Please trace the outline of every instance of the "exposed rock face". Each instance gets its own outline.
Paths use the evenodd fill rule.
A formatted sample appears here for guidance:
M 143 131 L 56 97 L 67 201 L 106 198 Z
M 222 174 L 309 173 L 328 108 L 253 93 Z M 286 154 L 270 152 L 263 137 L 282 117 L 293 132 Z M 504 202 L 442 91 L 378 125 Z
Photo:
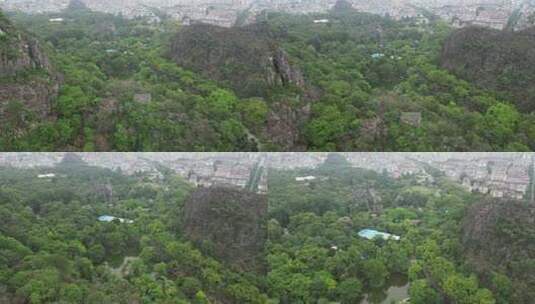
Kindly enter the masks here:
M 184 211 L 183 232 L 190 240 L 204 248 L 208 247 L 212 254 L 240 270 L 261 272 L 265 272 L 264 253 L 264 247 L 267 236 L 266 220 L 267 212 L 267 196 L 228 187 L 214 187 L 210 188 L 199 188 L 193 192 L 185 204 Z
M 442 50 L 441 61 L 442 66 L 461 77 L 474 82 L 483 88 L 500 91 L 509 94 L 522 111 L 535 111 L 535 62 L 535 28 L 533 28 L 518 32 L 501 31 L 475 27 L 471 27 L 456 31 L 446 40 Z
M 371 212 L 375 214 L 381 213 L 383 209 L 382 198 L 372 185 L 366 185 L 361 187 L 357 187 L 352 190 L 352 196 L 356 206 L 360 207 L 363 205 Z
M 531 242 L 531 237 L 530 230 L 533 232 L 535 228 L 535 206 L 530 206 L 524 202 L 519 201 L 497 200 L 485 201 L 472 206 L 468 211 L 463 222 L 463 243 L 468 252 L 477 256 L 483 261 L 506 265 L 507 259 L 514 255 L 522 255 L 523 258 L 535 258 L 535 243 Z M 518 231 L 510 230 L 506 233 L 519 233 L 518 237 L 513 237 L 504 233 L 502 229 L 507 227 L 508 225 L 522 227 L 524 231 L 516 230 Z M 519 251 L 513 250 L 515 246 L 524 247 Z
M 304 78 L 299 70 L 290 64 L 286 52 L 277 45 L 266 26 L 259 24 L 242 27 L 226 28 L 203 24 L 197 24 L 185 28 L 179 32 L 172 42 L 170 57 L 180 65 L 198 72 L 207 77 L 232 87 L 241 97 L 264 96 L 269 87 L 280 85 L 284 86 L 293 85 L 304 88 Z
M 49 61 L 35 39 L 23 39 L 20 35 L 17 37 L 11 37 L 15 39 L 10 39 L 10 46 L 11 50 L 8 49 L 3 51 L 0 61 L 0 74 L 6 76 L 14 76 L 19 72 L 28 69 L 41 69 L 50 70 L 51 68 Z M 9 32 L 9 29 L 5 29 Z
M 267 124 L 263 131 L 264 137 L 283 150 L 295 150 L 299 137 L 299 125 L 308 118 L 310 110 L 309 101 L 316 99 L 314 89 L 307 86 L 303 75 L 299 69 L 292 65 L 288 55 L 279 45 L 265 25 L 257 24 L 241 27 L 226 28 L 203 24 L 197 24 L 185 28 L 177 34 L 172 43 L 170 57 L 181 66 L 191 69 L 205 76 L 231 88 L 241 97 L 266 97 L 272 87 L 299 87 L 303 92 L 303 102 L 297 105 L 290 106 L 288 100 L 278 100 L 272 103 Z
M 264 131 L 266 135 L 265 136 L 270 139 L 271 142 L 277 145 L 284 151 L 290 151 L 305 150 L 305 147 L 300 147 L 296 144 L 299 142 L 300 134 L 299 130 L 301 125 L 310 118 L 310 104 L 307 104 L 300 108 L 292 107 L 286 100 L 272 104 L 272 109 L 269 113 L 266 126 Z
M 53 71 L 52 67 L 48 58 L 40 45 L 35 39 L 15 28 L 0 11 L 0 29 L 2 33 L 0 36 L 0 118 L 1 118 L 7 104 L 12 101 L 19 101 L 24 105 L 25 109 L 34 113 L 43 118 L 50 114 L 51 102 L 57 94 L 59 87 L 57 77 Z
M 512 298 L 512 303 L 531 303 L 535 295 L 535 289 L 531 288 L 535 285 L 534 263 L 535 259 L 535 206 L 529 205 L 524 202 L 500 200 L 478 203 L 470 208 L 466 214 L 462 226 L 462 244 L 469 264 L 477 270 L 484 278 L 488 278 L 492 271 L 499 270 L 508 274 L 513 282 L 513 286 L 517 287 Z M 517 290 L 529 291 L 527 294 L 519 294 Z
M 299 70 L 289 64 L 287 53 L 281 48 L 277 48 L 274 53 L 274 57 L 272 59 L 272 66 L 271 71 L 275 73 L 269 73 L 273 76 L 268 82 L 273 85 L 274 84 L 280 84 L 284 86 L 292 84 L 301 88 L 305 88 L 305 82 L 303 76 Z

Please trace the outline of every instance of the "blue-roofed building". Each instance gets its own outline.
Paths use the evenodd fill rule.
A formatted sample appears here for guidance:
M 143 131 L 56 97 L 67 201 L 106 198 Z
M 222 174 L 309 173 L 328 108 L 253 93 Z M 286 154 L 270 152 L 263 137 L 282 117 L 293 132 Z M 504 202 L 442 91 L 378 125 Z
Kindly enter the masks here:
M 110 222 L 114 220 L 115 218 L 115 217 L 107 215 L 103 215 L 98 217 L 98 220 L 102 222 Z
M 364 229 L 358 232 L 359 236 L 367 239 L 372 240 L 376 238 L 381 238 L 385 240 L 399 240 L 400 238 L 399 236 L 391 234 L 385 232 L 381 232 L 373 229 Z
M 99 216 L 98 219 L 101 222 L 112 222 L 112 221 L 117 219 L 118 220 L 122 223 L 133 223 L 133 220 L 131 220 L 120 218 L 114 216 L 106 215 L 101 215 L 103 216 Z
M 371 55 L 371 58 L 375 59 L 379 59 L 385 57 L 385 54 L 381 53 L 375 53 Z

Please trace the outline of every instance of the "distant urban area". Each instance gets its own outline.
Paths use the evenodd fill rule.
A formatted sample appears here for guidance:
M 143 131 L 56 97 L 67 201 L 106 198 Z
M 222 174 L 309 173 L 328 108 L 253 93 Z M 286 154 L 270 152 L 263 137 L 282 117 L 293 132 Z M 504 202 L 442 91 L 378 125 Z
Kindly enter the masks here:
M 256 17 L 267 11 L 278 11 L 290 13 L 319 13 L 328 11 L 336 5 L 337 0 L 197 0 L 193 1 L 171 0 L 76 0 L 81 4 L 86 6 L 92 10 L 122 15 L 129 18 L 142 17 L 149 17 L 156 23 L 164 16 L 178 20 L 187 25 L 193 22 L 200 22 L 229 27 L 237 24 L 253 23 Z M 429 18 L 440 17 L 455 26 L 462 27 L 470 25 L 477 25 L 501 29 L 508 28 L 521 29 L 534 24 L 535 2 L 531 0 L 384 0 L 376 1 L 354 0 L 347 0 L 347 4 L 358 11 L 372 13 L 390 17 L 396 20 L 407 18 L 419 18 L 423 22 L 428 22 Z M 0 0 L 0 8 L 9 11 L 21 11 L 31 13 L 42 13 L 59 12 L 67 7 L 71 0 Z
M 152 178 L 162 178 L 162 168 L 169 169 L 183 177 L 196 186 L 209 187 L 213 185 L 229 186 L 245 188 L 261 193 L 267 193 L 268 182 L 266 169 L 286 169 L 315 168 L 324 162 L 329 153 L 310 153 L 289 152 L 285 153 L 76 153 L 88 164 L 115 170 L 119 169 L 125 174 L 132 175 L 139 172 L 149 173 Z M 433 171 L 441 173 L 460 184 L 469 191 L 489 195 L 496 198 L 509 198 L 521 200 L 534 191 L 531 176 L 535 160 L 535 153 L 469 153 L 465 155 L 453 153 L 341 153 L 354 167 L 372 170 L 397 179 L 409 175 L 414 175 L 421 184 L 434 183 Z M 66 153 L 2 153 L 0 157 L 0 166 L 24 167 L 51 167 L 61 162 Z M 295 181 L 306 182 L 317 178 L 313 176 L 306 176 Z M 41 178 L 51 178 L 55 176 L 43 173 Z

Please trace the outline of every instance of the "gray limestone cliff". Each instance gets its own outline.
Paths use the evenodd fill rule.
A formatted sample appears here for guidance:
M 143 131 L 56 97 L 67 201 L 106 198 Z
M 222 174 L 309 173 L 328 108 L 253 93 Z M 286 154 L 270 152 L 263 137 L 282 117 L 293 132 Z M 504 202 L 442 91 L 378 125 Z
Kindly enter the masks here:
M 201 187 L 195 190 L 186 202 L 184 207 L 183 230 L 185 236 L 204 250 L 239 270 L 244 271 L 265 272 L 264 248 L 267 237 L 266 219 L 267 215 L 267 196 L 230 187 L 215 187 L 205 188 Z
M 492 271 L 498 271 L 507 275 L 515 287 L 510 298 L 511 303 L 527 304 L 532 302 L 535 296 L 535 276 L 534 272 L 535 250 L 535 206 L 521 201 L 499 200 L 481 201 L 469 207 L 465 214 L 461 227 L 462 228 L 461 243 L 463 254 L 466 258 L 467 265 L 478 273 L 484 282 L 492 282 Z
M 298 104 L 285 97 L 278 97 L 270 103 L 270 111 L 265 128 L 261 131 L 263 137 L 283 150 L 295 150 L 299 140 L 299 125 L 308 119 L 310 112 L 310 102 L 316 98 L 318 94 L 312 87 L 307 84 L 301 70 L 292 63 L 291 59 L 265 24 L 254 24 L 242 27 L 227 28 L 204 24 L 193 24 L 180 30 L 172 40 L 169 55 L 180 66 L 190 69 L 231 89 L 241 98 L 273 96 L 274 89 L 281 88 L 291 90 L 295 89 L 300 97 Z
M 244 27 L 225 28 L 206 24 L 196 24 L 185 27 L 179 31 L 172 41 L 169 55 L 178 64 L 201 74 L 222 84 L 229 86 L 241 97 L 265 96 L 268 89 L 274 86 L 288 86 L 293 85 L 304 89 L 305 82 L 301 71 L 291 64 L 287 54 L 271 36 L 270 32 L 265 25 L 257 24 Z
M 530 112 L 535 110 L 535 27 L 517 32 L 501 31 L 479 27 L 470 27 L 455 31 L 448 37 L 444 43 L 440 60 L 442 66 L 458 76 L 474 83 L 483 88 L 497 91 L 514 102 L 521 110 Z
M 54 71 L 47 55 L 43 48 L 36 39 L 16 27 L 0 12 L 0 120 L 3 116 L 10 115 L 7 112 L 8 105 L 12 102 L 20 102 L 25 109 L 41 118 L 45 118 L 50 115 L 51 107 L 51 103 L 58 93 L 59 87 L 59 83 L 57 75 Z

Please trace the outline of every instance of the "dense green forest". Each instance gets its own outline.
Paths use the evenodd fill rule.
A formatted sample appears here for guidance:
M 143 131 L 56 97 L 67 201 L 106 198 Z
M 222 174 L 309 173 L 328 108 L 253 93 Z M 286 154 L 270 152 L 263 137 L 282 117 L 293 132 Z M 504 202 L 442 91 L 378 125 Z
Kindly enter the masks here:
M 223 298 L 229 303 L 265 303 L 265 298 L 258 289 L 264 285 L 262 277 L 232 269 L 184 239 L 180 227 L 182 206 L 192 187 L 180 178 L 169 173 L 161 179 L 154 179 L 148 174 L 126 176 L 118 172 L 89 166 L 75 159 L 66 161 L 53 168 L 20 169 L 0 168 L 0 271 L 0 302 L 5 303 L 192 303 L 200 304 L 214 303 L 213 298 Z M 118 220 L 103 223 L 97 219 L 102 215 L 109 215 L 134 221 L 131 223 L 122 223 Z M 38 178 L 37 174 L 55 174 L 54 178 Z
M 400 21 L 351 11 L 297 16 L 274 13 L 266 14 L 258 21 L 264 32 L 252 37 L 269 41 L 254 41 L 249 47 L 279 46 L 288 56 L 288 64 L 302 72 L 305 84 L 298 86 L 286 83 L 265 88 L 241 88 L 235 84 L 248 83 L 253 79 L 246 71 L 258 71 L 259 62 L 234 58 L 231 65 L 205 66 L 185 61 L 182 67 L 172 60 L 177 54 L 170 54 L 175 35 L 185 28 L 164 15 L 159 23 L 144 18 L 128 20 L 120 17 L 77 8 L 53 15 L 9 15 L 13 22 L 39 39 L 58 73 L 61 84 L 59 94 L 52 105 L 52 117 L 45 121 L 38 120 L 16 100 L 9 101 L 8 114 L 0 135 L 0 150 L 166 151 L 309 150 L 426 151 L 535 150 L 535 114 L 517 109 L 517 101 L 499 92 L 484 90 L 440 68 L 440 56 L 443 42 L 453 30 L 438 20 L 409 19 Z M 247 54 L 247 41 L 236 41 L 252 36 L 230 33 L 228 42 L 220 48 L 233 47 Z M 192 58 L 209 48 L 202 33 L 192 33 L 199 43 L 187 46 Z M 232 83 L 211 76 L 232 74 Z M 314 19 L 330 19 L 329 24 L 313 24 Z M 63 17 L 63 22 L 50 22 L 49 18 Z M 195 70 L 196 65 L 206 70 Z
M 461 223 L 473 223 L 477 216 L 473 211 L 469 216 L 466 210 L 478 202 L 487 209 L 494 204 L 480 196 L 469 193 L 437 172 L 430 171 L 432 179 L 409 175 L 397 180 L 391 179 L 387 175 L 356 168 L 351 168 L 343 158 L 333 155 L 319 168 L 311 170 L 272 171 L 269 180 L 269 198 L 270 218 L 268 224 L 269 240 L 267 250 L 270 271 L 267 276 L 268 296 L 279 299 L 281 303 L 362 303 L 398 303 L 410 297 L 410 304 L 447 303 L 528 303 L 532 302 L 533 276 L 528 274 L 533 271 L 535 252 L 532 242 L 533 229 L 528 222 L 515 221 L 513 216 L 487 222 L 496 233 L 486 239 L 476 233 L 467 244 L 462 241 L 466 228 Z M 506 241 L 516 245 L 505 253 L 507 257 L 498 262 L 487 264 L 477 271 L 474 265 L 491 255 L 494 246 Z M 377 238 L 370 240 L 358 236 L 359 230 L 370 228 L 400 236 L 400 240 Z M 526 213 L 525 203 L 503 202 L 501 212 L 519 207 L 521 213 Z M 480 256 L 470 261 L 466 257 L 467 246 L 475 247 Z M 297 176 L 316 176 L 315 180 L 307 182 L 295 182 Z M 485 241 L 494 244 L 486 246 Z
M 505 304 L 509 303 L 530 304 L 533 297 L 535 251 L 531 216 L 525 202 L 502 202 L 496 210 L 498 216 L 484 222 L 478 215 L 479 204 L 487 211 L 494 205 L 481 196 L 469 193 L 437 172 L 430 170 L 432 178 L 410 175 L 395 179 L 375 172 L 349 167 L 342 157 L 333 156 L 317 169 L 273 170 L 269 172 L 267 235 L 263 252 L 267 270 L 244 270 L 225 258 L 218 257 L 207 242 L 190 242 L 183 225 L 184 202 L 199 199 L 204 195 L 190 196 L 194 187 L 168 169 L 160 168 L 161 176 L 148 173 L 125 175 L 120 172 L 89 166 L 75 157 L 69 157 L 55 167 L 26 169 L 0 167 L 0 303 L 264 303 L 268 304 L 313 303 L 398 303 L 408 298 L 412 304 Z M 219 219 L 208 216 L 215 211 L 213 204 L 202 219 L 191 221 L 188 230 L 197 230 L 193 223 L 208 222 L 221 247 L 223 238 L 229 240 L 229 249 L 242 241 L 221 235 L 229 226 L 213 229 Z M 228 206 L 217 207 L 235 223 L 246 207 L 229 202 Z M 367 228 L 398 235 L 400 239 L 362 238 L 358 232 Z M 469 226 L 476 218 L 493 233 L 469 233 Z M 315 176 L 316 180 L 299 182 L 294 179 L 299 176 Z M 98 220 L 103 214 L 118 218 L 109 222 Z M 493 252 L 505 243 L 505 251 Z M 55 174 L 40 178 L 38 174 Z M 189 215 L 202 216 L 203 211 Z

